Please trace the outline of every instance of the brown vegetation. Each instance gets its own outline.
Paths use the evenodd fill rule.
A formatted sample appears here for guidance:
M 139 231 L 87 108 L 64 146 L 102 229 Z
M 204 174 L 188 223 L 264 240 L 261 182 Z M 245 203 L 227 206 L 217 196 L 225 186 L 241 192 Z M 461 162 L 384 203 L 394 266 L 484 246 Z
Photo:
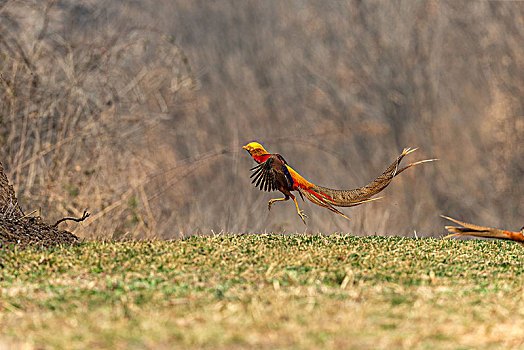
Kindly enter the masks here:
M 41 217 L 37 216 L 24 215 L 13 189 L 4 173 L 2 164 L 0 162 L 0 249 L 9 246 L 15 246 L 20 247 L 29 245 L 44 246 L 51 246 L 61 244 L 71 244 L 77 241 L 77 237 L 69 232 L 58 229 L 57 225 L 65 220 L 71 220 L 71 218 L 63 218 L 53 225 L 46 224 Z M 80 220 L 72 219 L 79 222 L 85 218 L 83 216 Z
M 357 188 L 379 174 L 381 167 L 405 147 L 419 147 L 420 158 L 440 157 L 441 161 L 413 169 L 384 192 L 386 199 L 350 210 L 351 222 L 304 204 L 310 216 L 307 232 L 351 232 L 364 235 L 378 233 L 432 235 L 442 232 L 438 214 L 443 212 L 492 226 L 520 227 L 523 215 L 522 188 L 524 148 L 524 57 L 522 53 L 524 6 L 518 2 L 416 1 L 331 2 L 229 1 L 184 1 L 101 2 L 95 0 L 83 3 L 6 1 L 0 11 L 0 119 L 0 156 L 21 201 L 30 209 L 39 208 L 49 217 L 79 216 L 87 206 L 93 217 L 74 231 L 82 237 L 174 237 L 214 231 L 250 232 L 303 230 L 303 225 L 290 206 L 267 212 L 264 198 L 249 183 L 250 158 L 239 147 L 248 141 L 259 140 L 272 152 L 282 153 L 290 164 L 313 183 L 336 188 Z

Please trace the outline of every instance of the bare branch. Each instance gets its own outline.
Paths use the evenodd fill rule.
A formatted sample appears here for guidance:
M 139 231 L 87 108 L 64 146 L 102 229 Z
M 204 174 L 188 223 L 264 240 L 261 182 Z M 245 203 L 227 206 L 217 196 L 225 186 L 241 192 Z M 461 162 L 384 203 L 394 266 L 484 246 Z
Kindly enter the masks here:
M 61 219 L 56 222 L 52 227 L 57 227 L 60 223 L 68 220 L 78 222 L 84 221 L 90 215 L 87 211 L 87 209 L 85 209 L 81 218 L 67 217 Z

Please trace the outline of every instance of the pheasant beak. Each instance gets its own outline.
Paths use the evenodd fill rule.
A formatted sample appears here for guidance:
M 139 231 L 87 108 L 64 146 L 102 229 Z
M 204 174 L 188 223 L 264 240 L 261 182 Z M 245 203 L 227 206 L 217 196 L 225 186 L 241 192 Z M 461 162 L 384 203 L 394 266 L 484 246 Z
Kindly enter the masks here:
M 243 146 L 243 149 L 247 150 L 249 152 L 251 149 L 251 147 L 250 147 L 246 145 L 247 146 Z

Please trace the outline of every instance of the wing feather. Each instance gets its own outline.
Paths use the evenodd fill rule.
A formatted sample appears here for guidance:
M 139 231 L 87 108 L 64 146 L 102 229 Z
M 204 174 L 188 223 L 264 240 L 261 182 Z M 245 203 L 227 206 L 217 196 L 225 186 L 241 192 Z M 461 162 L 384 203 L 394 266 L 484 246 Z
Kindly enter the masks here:
M 293 181 L 285 165 L 285 160 L 279 155 L 272 155 L 267 158 L 267 160 L 257 165 L 250 170 L 254 172 L 249 177 L 252 178 L 252 183 L 258 188 L 263 191 L 275 191 L 282 187 L 290 189 L 292 188 Z

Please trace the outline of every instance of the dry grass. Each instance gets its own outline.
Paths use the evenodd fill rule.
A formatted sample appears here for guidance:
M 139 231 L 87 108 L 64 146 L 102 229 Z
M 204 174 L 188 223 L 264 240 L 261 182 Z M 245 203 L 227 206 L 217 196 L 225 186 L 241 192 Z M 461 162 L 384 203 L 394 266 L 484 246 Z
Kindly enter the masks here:
M 109 25 L 109 14 L 93 5 L 81 5 L 65 4 L 59 7 L 54 1 L 42 2 L 8 1 L 1 14 L 6 23 L 0 44 L 4 51 L 1 60 L 2 73 L 1 136 L 3 161 L 11 181 L 26 212 L 36 209 L 43 210 L 42 215 L 51 219 L 65 215 L 79 216 L 86 207 L 93 213 L 92 218 L 80 233 L 84 237 L 95 237 L 109 234 L 110 238 L 154 236 L 157 231 L 156 223 L 144 188 L 152 182 L 149 176 L 163 172 L 161 163 L 176 164 L 176 157 L 168 150 L 158 157 L 157 150 L 168 147 L 163 138 L 164 125 L 180 102 L 191 97 L 194 86 L 191 70 L 183 51 L 168 38 L 148 27 L 137 28 L 123 23 Z M 86 21 L 85 26 L 96 26 L 97 30 L 87 33 L 78 25 L 64 19 L 69 16 Z M 30 11 L 35 15 L 27 16 Z
M 380 233 L 431 236 L 442 230 L 441 213 L 484 225 L 517 229 L 523 225 L 522 189 L 524 146 L 524 56 L 522 52 L 524 7 L 521 2 L 457 1 L 288 2 L 272 1 L 179 1 L 103 2 L 92 0 L 80 3 L 65 1 L 7 1 L 0 4 L 0 121 L 0 156 L 26 210 L 40 209 L 51 220 L 67 215 L 80 215 L 87 206 L 93 215 L 87 226 L 69 226 L 81 237 L 177 237 L 183 234 L 218 232 L 351 232 L 361 235 Z M 315 184 L 338 188 L 359 187 L 380 173 L 405 146 L 421 147 L 412 158 L 439 157 L 440 162 L 411 169 L 393 182 L 381 201 L 345 211 L 353 220 L 349 222 L 311 204 L 302 204 L 311 219 L 305 228 L 290 205 L 282 204 L 269 214 L 265 208 L 270 195 L 262 195 L 248 183 L 248 170 L 252 162 L 239 146 L 254 139 L 263 142 L 269 150 L 283 154 L 290 164 Z
M 57 348 L 276 348 L 380 348 L 518 348 L 523 346 L 522 329 L 524 322 L 524 289 L 522 247 L 509 242 L 463 241 L 377 237 L 357 238 L 347 236 L 269 235 L 221 235 L 166 242 L 87 243 L 79 246 L 47 250 L 0 251 L 0 260 L 3 265 L 0 276 L 0 332 L 7 343 L 23 342 L 30 346 Z

